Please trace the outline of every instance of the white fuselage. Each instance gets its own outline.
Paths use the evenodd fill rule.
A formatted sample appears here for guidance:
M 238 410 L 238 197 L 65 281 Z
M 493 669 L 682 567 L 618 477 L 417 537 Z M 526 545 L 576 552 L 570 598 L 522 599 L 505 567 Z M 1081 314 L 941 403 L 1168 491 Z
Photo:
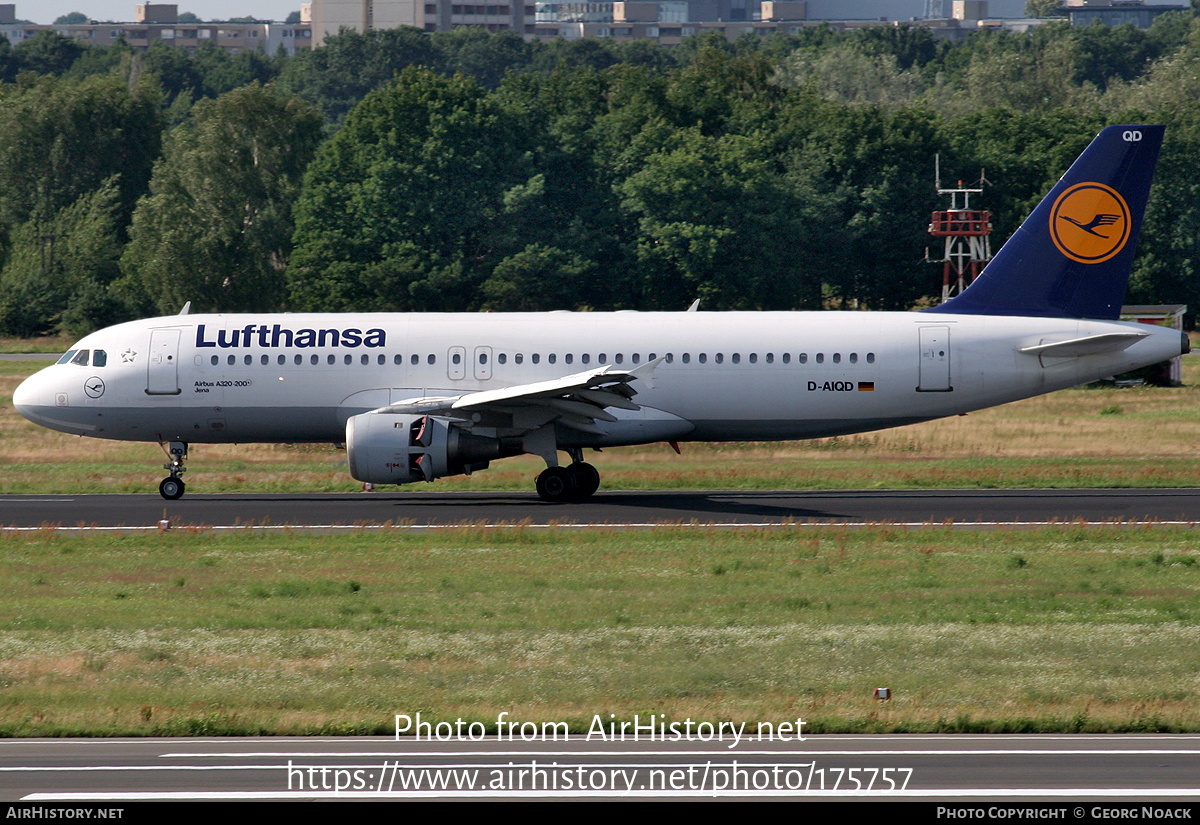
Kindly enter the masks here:
M 635 381 L 637 410 L 611 410 L 618 420 L 596 422 L 603 435 L 559 428 L 559 446 L 610 446 L 666 440 L 724 441 L 811 438 L 878 429 L 971 411 L 1095 380 L 1180 355 L 1182 337 L 1175 331 L 1141 324 L 1066 319 L 908 313 L 811 312 L 561 313 L 181 315 L 131 322 L 90 334 L 76 344 L 74 361 L 53 365 L 24 381 L 13 397 L 19 412 L 37 423 L 66 432 L 111 439 L 169 442 L 265 442 L 342 441 L 348 417 L 402 401 L 530 384 L 605 366 L 626 371 L 665 355 L 649 382 Z M 1061 357 L 1020 352 L 1024 348 L 1132 329 L 1146 336 L 1119 351 Z M 77 353 L 104 351 L 103 367 Z

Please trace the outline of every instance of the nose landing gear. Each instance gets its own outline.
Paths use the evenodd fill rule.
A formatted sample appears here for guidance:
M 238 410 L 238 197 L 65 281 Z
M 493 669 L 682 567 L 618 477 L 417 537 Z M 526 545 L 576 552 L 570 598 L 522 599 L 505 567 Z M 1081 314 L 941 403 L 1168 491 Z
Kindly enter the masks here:
M 167 454 L 170 462 L 162 466 L 171 474 L 160 482 L 159 489 L 160 495 L 166 500 L 177 500 L 184 495 L 186 488 L 185 484 L 180 477 L 186 470 L 184 463 L 188 450 L 188 446 L 186 442 L 173 441 L 167 445 L 160 442 L 160 446 Z

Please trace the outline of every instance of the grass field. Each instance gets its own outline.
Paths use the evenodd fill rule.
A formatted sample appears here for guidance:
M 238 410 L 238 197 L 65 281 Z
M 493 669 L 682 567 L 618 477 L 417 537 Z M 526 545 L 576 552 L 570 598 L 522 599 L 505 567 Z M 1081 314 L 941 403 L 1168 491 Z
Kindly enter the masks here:
M 667 720 L 784 721 L 803 717 L 809 731 L 905 731 L 1200 730 L 1200 568 L 1194 531 L 1175 528 L 1064 528 L 999 534 L 880 527 L 864 530 L 790 528 L 699 534 L 671 527 L 637 532 L 452 531 L 433 535 L 400 531 L 337 536 L 176 533 L 97 540 L 50 531 L 5 539 L 0 565 L 6 585 L 0 603 L 0 735 L 390 733 L 393 714 L 421 711 L 426 719 L 493 721 L 501 710 L 517 720 L 566 722 L 582 733 L 594 714 L 664 714 Z M 875 686 L 890 686 L 896 698 L 884 705 L 871 699 Z
M 806 721 L 806 731 L 1200 731 L 1200 545 L 1192 528 L 1064 526 L 1030 531 L 958 532 L 936 527 L 910 531 L 883 525 L 858 531 L 828 526 L 700 533 L 667 527 L 642 532 L 492 531 L 469 527 L 431 534 L 390 531 L 332 536 L 184 531 L 138 536 L 87 536 L 49 530 L 0 537 L 0 735 L 391 733 L 392 714 L 422 711 L 423 718 L 490 722 L 503 710 L 516 720 L 566 722 L 584 731 L 594 714 L 664 714 L 667 720 Z M 596 455 L 608 488 L 790 488 L 1194 485 L 1200 468 L 1200 393 L 1188 386 L 1174 389 L 1078 389 L 945 421 L 853 438 L 782 444 L 685 445 L 682 458 L 660 445 Z M 0 492 L 153 491 L 163 462 L 157 447 L 86 440 L 43 431 L 17 417 L 8 404 L 0 413 Z M 341 452 L 329 446 L 201 446 L 191 456 L 189 490 L 352 490 Z M 463 481 L 444 480 L 424 489 L 529 489 L 539 464 L 519 458 Z M 0 396 L 39 365 L 0 361 Z M 886 705 L 870 697 L 882 685 L 895 693 Z M 1195 384 L 1200 365 L 1189 355 L 1185 375 Z

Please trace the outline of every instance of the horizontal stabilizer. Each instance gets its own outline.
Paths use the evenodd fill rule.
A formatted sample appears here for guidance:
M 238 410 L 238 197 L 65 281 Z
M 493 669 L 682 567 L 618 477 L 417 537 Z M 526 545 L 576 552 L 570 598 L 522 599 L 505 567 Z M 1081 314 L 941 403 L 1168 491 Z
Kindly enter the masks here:
M 1126 349 L 1144 338 L 1148 337 L 1149 333 L 1137 332 L 1124 332 L 1120 333 L 1109 333 L 1021 348 L 1020 353 L 1043 356 L 1064 357 L 1073 357 L 1100 354 L 1120 351 Z

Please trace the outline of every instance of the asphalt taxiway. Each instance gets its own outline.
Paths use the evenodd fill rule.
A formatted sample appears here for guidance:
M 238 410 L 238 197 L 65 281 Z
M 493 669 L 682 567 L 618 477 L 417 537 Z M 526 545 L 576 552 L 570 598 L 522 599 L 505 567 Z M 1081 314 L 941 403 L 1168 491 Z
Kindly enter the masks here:
M 249 494 L 189 495 L 177 501 L 165 501 L 156 495 L 0 495 L 0 527 L 23 529 L 43 527 L 155 529 L 164 520 L 172 526 L 348 528 L 395 526 L 422 528 L 464 524 L 497 525 L 641 527 L 670 524 L 705 526 L 743 526 L 795 524 L 946 524 L 978 528 L 1016 524 L 1145 522 L 1200 523 L 1200 488 L 1175 489 L 941 490 L 871 491 L 773 491 L 599 492 L 586 502 L 551 504 L 526 493 L 455 492 L 439 493 Z
M 1144 800 L 1165 811 L 1171 799 L 1193 804 L 1200 790 L 1195 769 L 1200 758 L 1200 737 L 1189 735 L 1036 736 L 910 735 L 804 735 L 801 741 L 764 741 L 757 726 L 748 723 L 739 740 L 690 726 L 685 738 L 608 741 L 576 734 L 567 740 L 540 734 L 527 741 L 489 736 L 473 741 L 419 741 L 413 737 L 160 739 L 8 740 L 0 743 L 0 798 L 55 807 L 90 801 L 111 805 L 142 800 L 334 800 L 406 798 L 725 798 L 924 799 L 952 805 L 993 803 L 1089 801 L 1086 806 L 1060 818 L 1097 819 L 1117 801 Z

